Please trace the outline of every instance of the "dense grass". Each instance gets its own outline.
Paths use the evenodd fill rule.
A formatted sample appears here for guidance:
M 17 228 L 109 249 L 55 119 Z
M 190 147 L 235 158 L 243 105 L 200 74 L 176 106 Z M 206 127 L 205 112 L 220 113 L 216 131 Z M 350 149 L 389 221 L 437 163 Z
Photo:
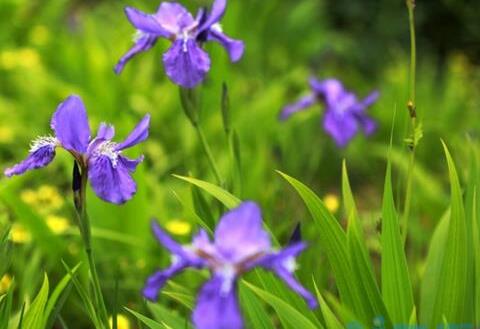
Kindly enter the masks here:
M 461 49 L 445 53 L 441 59 L 434 45 L 419 45 L 416 80 L 418 121 L 422 124 L 423 136 L 417 147 L 407 241 L 404 248 L 398 225 L 403 209 L 410 152 L 404 140 L 409 135 L 410 123 L 406 105 L 409 98 L 409 38 L 407 9 L 398 12 L 405 29 L 385 41 L 381 51 L 372 54 L 364 40 L 333 24 L 325 1 L 231 0 L 222 25 L 227 34 L 246 41 L 246 52 L 239 64 L 230 64 L 224 50 L 214 44 L 206 45 L 214 64 L 207 80 L 200 89 L 201 124 L 226 184 L 222 188 L 241 200 L 257 200 L 262 207 L 265 223 L 282 246 L 287 243 L 298 221 L 309 247 L 299 260 L 298 279 L 312 291 L 317 291 L 321 307 L 313 312 L 272 276 L 257 272 L 248 273 L 239 290 L 248 328 L 300 328 L 339 328 L 355 320 L 369 326 L 383 318 L 385 326 L 420 323 L 430 327 L 447 322 L 480 324 L 479 260 L 479 226 L 477 218 L 478 149 L 480 93 L 480 70 Z M 79 94 L 86 103 L 92 127 L 103 121 L 114 123 L 118 136 L 124 136 L 145 113 L 153 115 L 149 139 L 129 155 L 145 154 L 146 160 L 134 176 L 140 189 L 133 199 L 121 207 L 100 201 L 90 189 L 87 193 L 97 267 L 109 315 L 118 312 L 129 319 L 130 328 L 187 328 L 196 290 L 206 277 L 203 272 L 187 271 L 166 287 L 158 304 L 146 303 L 139 293 L 148 274 L 159 266 L 168 264 L 169 255 L 153 240 L 148 224 L 154 216 L 180 241 L 186 243 L 201 224 L 211 228 L 222 212 L 231 206 L 225 192 L 189 183 L 171 174 L 193 177 L 214 184 L 215 179 L 193 128 L 183 114 L 178 88 L 165 77 L 160 59 L 168 43 L 160 41 L 154 49 L 135 58 L 118 77 L 112 71 L 117 60 L 131 44 L 133 30 L 123 15 L 123 7 L 128 4 L 152 12 L 159 3 L 150 1 L 48 1 L 5 0 L 0 3 L 0 161 L 2 169 L 25 157 L 30 140 L 49 131 L 49 120 L 58 103 L 72 93 Z M 10 238 L 1 245 L 0 278 L 6 273 L 0 284 L 0 329 L 9 317 L 11 328 L 15 328 L 25 306 L 24 328 L 42 328 L 45 322 L 57 328 L 92 328 L 80 287 L 88 279 L 88 268 L 76 222 L 70 187 L 72 164 L 70 156 L 61 150 L 52 166 L 14 179 L 0 178 L 0 234 L 10 230 Z M 338 149 L 320 127 L 321 105 L 284 123 L 277 121 L 278 110 L 307 91 L 307 78 L 312 74 L 322 77 L 337 77 L 362 96 L 378 88 L 382 97 L 368 112 L 379 122 L 379 129 L 370 139 L 359 135 L 346 149 Z M 65 286 L 53 313 L 38 311 L 44 322 L 35 325 L 35 295 L 47 299 L 45 272 L 48 276 L 51 297 L 56 286 Z M 221 111 L 222 83 L 228 86 L 232 134 L 225 135 Z M 378 16 L 371 26 L 372 37 L 390 25 Z M 160 323 L 155 325 L 140 324 L 143 315 Z M 240 156 L 235 162 L 231 145 L 237 143 Z M 193 9 L 209 1 L 184 2 Z M 72 281 L 66 273 L 80 263 Z M 419 41 L 428 40 L 428 36 L 420 34 Z M 440 138 L 449 146 L 444 150 Z M 342 160 L 347 164 L 342 175 Z M 366 52 L 370 60 L 361 60 Z

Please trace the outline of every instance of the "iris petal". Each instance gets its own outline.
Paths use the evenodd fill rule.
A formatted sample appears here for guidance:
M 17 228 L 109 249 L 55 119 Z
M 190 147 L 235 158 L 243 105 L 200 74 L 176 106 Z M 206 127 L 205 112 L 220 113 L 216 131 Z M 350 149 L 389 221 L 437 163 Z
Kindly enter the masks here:
M 155 15 L 147 14 L 135 8 L 131 7 L 125 7 L 125 13 L 128 19 L 135 28 L 141 32 L 153 35 L 157 37 L 159 36 L 168 38 L 171 33 L 162 27 L 162 26 L 155 17 Z
M 173 35 L 177 35 L 184 29 L 192 25 L 195 21 L 192 16 L 185 7 L 177 3 L 166 2 L 162 2 L 159 7 L 156 13 L 153 15 L 162 27 Z
M 269 255 L 260 260 L 258 265 L 275 273 L 280 278 L 294 291 L 304 298 L 310 308 L 314 309 L 317 305 L 317 299 L 297 281 L 293 275 L 295 268 L 295 257 L 306 248 L 306 244 L 302 242 L 292 244 L 292 245 L 274 254 Z
M 124 141 L 116 146 L 115 150 L 122 150 L 133 146 L 137 144 L 142 142 L 148 138 L 150 122 L 150 116 L 148 113 L 135 127 L 127 137 Z
M 255 255 L 263 253 L 269 250 L 271 246 L 270 238 L 268 234 L 263 228 L 261 213 L 260 209 L 256 203 L 249 201 L 242 203 L 236 208 L 224 214 L 220 220 L 215 232 L 215 246 L 217 251 L 228 261 L 234 263 L 240 262 Z
M 69 97 L 59 105 L 51 120 L 51 128 L 55 131 L 56 137 L 64 148 L 70 151 L 74 151 L 81 154 L 86 153 L 91 134 L 85 107 L 80 97 L 74 95 Z
M 136 184 L 130 173 L 131 172 L 129 162 L 125 163 L 125 158 L 119 156 L 117 159 L 113 159 L 105 155 L 96 155 L 90 157 L 88 174 L 91 185 L 96 194 L 103 200 L 116 204 L 122 204 L 131 199 L 136 192 Z
M 124 68 L 125 65 L 136 55 L 141 52 L 145 52 L 154 46 L 158 38 L 158 37 L 149 34 L 145 34 L 138 38 L 135 43 L 119 61 L 115 67 L 114 70 L 116 74 L 120 74 Z
M 210 68 L 210 59 L 207 53 L 198 46 L 195 40 L 189 39 L 188 40 L 178 39 L 173 44 L 169 50 L 163 55 L 163 60 L 167 76 L 175 83 L 186 88 L 193 88 L 201 82 Z
M 221 44 L 225 49 L 228 53 L 231 61 L 236 62 L 240 60 L 244 52 L 245 47 L 243 41 L 233 39 L 229 37 L 222 32 L 218 30 L 211 28 L 208 34 L 208 41 L 215 41 Z
M 197 329 L 243 329 L 243 322 L 237 298 L 237 288 L 235 282 L 233 286 L 226 294 L 222 288 L 223 286 L 223 280 L 221 277 L 215 276 L 204 284 L 197 298 L 197 303 L 192 316 L 193 323 Z
M 354 115 L 350 113 L 337 113 L 332 110 L 327 110 L 324 115 L 323 122 L 323 126 L 325 130 L 334 140 L 339 147 L 345 147 L 358 131 L 358 124 L 356 119 Z
M 225 14 L 226 6 L 226 0 L 215 0 L 210 10 L 206 19 L 201 25 L 198 29 L 198 33 L 200 33 L 208 29 L 213 25 L 219 22 L 224 15 Z
M 169 279 L 178 274 L 185 269 L 189 267 L 188 263 L 182 260 L 177 260 L 179 261 L 175 262 L 169 267 L 167 269 L 155 272 L 154 274 L 148 277 L 143 289 L 143 293 L 144 297 L 152 301 L 157 300 L 159 292 L 164 286 Z
M 52 143 L 41 146 L 32 150 L 26 159 L 10 168 L 6 169 L 4 172 L 5 176 L 10 177 L 14 175 L 20 175 L 29 170 L 41 168 L 46 166 L 54 159 L 55 155 L 55 143 Z
M 304 110 L 315 104 L 316 100 L 315 96 L 313 95 L 307 95 L 303 97 L 300 100 L 295 103 L 290 104 L 284 107 L 281 111 L 279 116 L 281 120 L 285 120 L 287 119 L 294 114 Z

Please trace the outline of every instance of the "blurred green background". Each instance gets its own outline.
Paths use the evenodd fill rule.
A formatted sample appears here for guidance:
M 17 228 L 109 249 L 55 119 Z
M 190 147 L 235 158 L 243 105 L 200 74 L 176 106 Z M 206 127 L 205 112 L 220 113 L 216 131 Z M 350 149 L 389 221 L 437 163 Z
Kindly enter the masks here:
M 378 253 L 377 232 L 386 155 L 394 116 L 395 120 L 393 157 L 398 205 L 402 201 L 408 154 L 403 140 L 407 135 L 409 121 L 406 106 L 408 87 L 409 41 L 407 10 L 403 1 L 231 0 L 221 26 L 228 35 L 245 41 L 246 51 L 240 63 L 230 64 L 224 50 L 214 43 L 206 46 L 212 58 L 212 69 L 202 89 L 202 125 L 224 176 L 231 177 L 233 169 L 223 130 L 220 108 L 222 82 L 229 88 L 233 127 L 239 136 L 243 177 L 241 190 L 237 185 L 233 192 L 243 199 L 257 200 L 263 207 L 265 219 L 281 242 L 285 242 L 299 220 L 309 220 L 301 201 L 274 170 L 280 170 L 298 178 L 329 200 L 333 210 L 339 198 L 341 162 L 345 157 L 374 256 Z M 194 131 L 182 113 L 178 89 L 164 75 L 161 56 L 168 46 L 168 41 L 160 41 L 153 50 L 133 58 L 120 77 L 113 74 L 113 66 L 131 45 L 134 30 L 125 17 L 122 7 L 130 5 L 151 13 L 159 6 L 157 1 L 70 1 L 0 0 L 0 161 L 2 169 L 24 158 L 32 138 L 49 133 L 49 120 L 59 102 L 72 93 L 80 95 L 86 104 L 93 130 L 103 121 L 113 123 L 121 140 L 145 113 L 153 114 L 149 140 L 133 152 L 145 154 L 146 160 L 135 175 L 139 190 L 134 199 L 122 207 L 102 203 L 90 190 L 88 204 L 93 224 L 98 266 L 107 301 L 112 303 L 115 280 L 120 282 L 118 303 L 138 310 L 143 308 L 139 292 L 147 275 L 156 267 L 168 263 L 168 255 L 156 244 L 149 231 L 149 220 L 154 215 L 180 240 L 187 241 L 189 233 L 196 228 L 192 207 L 192 188 L 171 174 L 189 175 L 214 182 Z M 480 40 L 479 1 L 417 1 L 418 61 L 417 106 L 425 134 L 418 148 L 410 238 L 408 247 L 414 283 L 421 276 L 427 241 L 448 203 L 448 181 L 440 138 L 451 144 L 461 172 L 465 169 L 469 142 L 479 138 L 480 82 Z M 15 257 L 10 274 L 16 277 L 20 296 L 32 296 L 42 278 L 39 271 L 47 271 L 54 280 L 64 273 L 60 258 L 73 266 L 83 257 L 80 240 L 74 226 L 70 187 L 72 164 L 70 156 L 60 151 L 54 163 L 45 169 L 12 179 L 0 178 L 0 225 L 14 224 Z M 361 96 L 379 88 L 382 96 L 369 113 L 379 122 L 379 131 L 369 139 L 359 136 L 345 149 L 337 149 L 321 128 L 320 119 L 322 108 L 318 106 L 283 123 L 276 120 L 279 109 L 308 91 L 307 79 L 311 75 L 338 78 Z M 303 258 L 299 276 L 309 278 L 312 272 L 323 278 L 322 287 L 332 285 L 320 249 L 312 246 Z M 89 327 L 73 293 L 62 315 L 67 322 L 78 323 L 78 328 Z M 210 1 L 183 1 L 192 11 Z M 307 227 L 303 230 L 307 241 L 316 239 Z M 187 273 L 180 280 L 198 281 L 193 273 Z M 163 302 L 185 313 L 171 298 Z

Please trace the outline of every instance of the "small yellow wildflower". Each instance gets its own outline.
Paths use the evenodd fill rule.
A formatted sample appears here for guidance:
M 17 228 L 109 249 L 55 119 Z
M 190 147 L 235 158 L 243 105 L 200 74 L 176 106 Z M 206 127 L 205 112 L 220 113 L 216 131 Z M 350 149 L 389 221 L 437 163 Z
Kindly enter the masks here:
M 0 143 L 8 143 L 12 141 L 14 136 L 14 132 L 12 128 L 8 126 L 0 126 Z
M 40 62 L 40 57 L 38 53 L 35 49 L 29 48 L 21 48 L 19 49 L 9 50 L 3 51 L 0 55 L 0 66 L 6 69 L 13 69 L 18 67 L 31 68 L 37 66 Z
M 37 204 L 38 198 L 37 199 L 37 194 L 34 190 L 30 189 L 25 189 L 27 190 L 23 190 L 20 194 L 21 200 L 27 204 L 32 206 Z
M 8 290 L 12 282 L 12 277 L 8 274 L 4 274 L 2 278 L 0 280 L 0 294 L 6 293 Z
M 66 218 L 54 215 L 48 215 L 46 219 L 47 224 L 51 231 L 57 234 L 61 234 L 65 232 L 70 226 L 69 222 Z
M 130 329 L 130 323 L 127 317 L 121 314 L 117 314 L 117 328 L 120 329 Z M 110 328 L 113 328 L 113 319 L 111 316 L 109 319 Z
M 25 229 L 22 225 L 15 223 L 14 223 L 11 228 L 10 235 L 10 239 L 12 242 L 21 244 L 23 243 L 27 243 L 31 241 L 31 235 L 29 231 Z
M 337 195 L 331 193 L 324 195 L 323 201 L 328 210 L 332 213 L 336 213 L 339 207 L 339 200 L 337 196 Z
M 60 194 L 57 188 L 49 185 L 41 185 L 37 191 L 38 206 L 38 210 L 44 210 L 43 213 L 48 213 L 52 211 L 60 209 L 64 205 L 64 200 Z
M 190 233 L 191 231 L 191 226 L 188 222 L 178 219 L 173 219 L 166 224 L 166 229 L 171 233 L 177 235 L 186 235 Z

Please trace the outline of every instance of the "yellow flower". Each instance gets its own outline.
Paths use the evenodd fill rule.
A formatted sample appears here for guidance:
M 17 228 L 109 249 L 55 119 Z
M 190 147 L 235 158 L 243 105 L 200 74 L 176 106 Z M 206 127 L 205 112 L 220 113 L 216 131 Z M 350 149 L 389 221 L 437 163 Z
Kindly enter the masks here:
M 38 53 L 35 49 L 29 48 L 19 48 L 21 49 L 7 50 L 3 51 L 0 55 L 0 66 L 6 69 L 13 69 L 18 67 L 31 68 L 37 66 L 40 62 L 40 57 Z
M 323 201 L 328 210 L 332 213 L 336 213 L 339 207 L 339 200 L 337 196 L 337 195 L 331 193 L 324 195 Z
M 188 222 L 178 219 L 173 219 L 166 224 L 166 229 L 171 233 L 177 235 L 186 235 L 190 233 L 191 231 L 191 226 Z
M 12 242 L 21 244 L 23 243 L 27 243 L 31 241 L 31 236 L 30 232 L 25 229 L 22 225 L 15 223 L 14 223 L 11 228 L 10 235 L 10 239 Z
M 22 201 L 31 206 L 36 205 L 37 201 L 38 201 L 37 194 L 34 190 L 30 189 L 25 189 L 27 190 L 22 191 L 20 195 Z
M 61 234 L 65 232 L 70 226 L 69 222 L 66 218 L 54 215 L 48 215 L 46 219 L 47 224 L 51 231 L 57 234 Z
M 130 323 L 127 317 L 121 314 L 117 314 L 117 328 L 120 329 L 130 329 Z M 110 328 L 113 328 L 113 320 L 111 316 L 109 319 Z
M 42 212 L 47 213 L 60 209 L 64 205 L 64 200 L 61 196 L 57 188 L 49 185 L 41 185 L 37 191 L 37 200 L 38 210 Z
M 12 282 L 12 277 L 8 274 L 4 274 L 2 278 L 0 280 L 0 294 L 6 293 L 10 286 Z

